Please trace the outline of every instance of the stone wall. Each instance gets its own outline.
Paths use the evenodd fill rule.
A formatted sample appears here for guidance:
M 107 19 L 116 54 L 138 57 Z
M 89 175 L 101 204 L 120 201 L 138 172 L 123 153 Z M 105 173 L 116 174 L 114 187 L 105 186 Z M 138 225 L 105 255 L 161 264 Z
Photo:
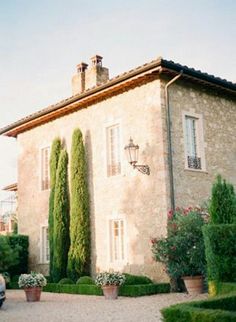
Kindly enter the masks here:
M 221 174 L 226 179 L 233 183 L 236 189 L 236 142 L 235 138 L 236 128 L 236 100 L 231 97 L 210 89 L 180 80 L 169 87 L 172 129 L 173 157 L 174 185 L 175 191 L 176 206 L 191 206 L 202 205 L 210 196 L 212 184 L 217 174 Z M 199 114 L 203 116 L 203 126 L 204 148 L 206 164 L 205 171 L 190 170 L 185 168 L 184 140 L 182 114 L 183 111 Z M 164 85 L 167 81 L 162 81 L 162 100 L 164 96 Z
M 40 226 L 47 225 L 49 191 L 40 191 L 40 149 L 51 145 L 54 138 L 60 136 L 70 155 L 72 132 L 77 127 L 81 128 L 84 138 L 88 162 L 91 218 L 92 260 L 92 274 L 103 270 L 114 269 L 136 274 L 145 274 L 156 280 L 167 280 L 162 267 L 153 261 L 150 246 L 150 238 L 166 235 L 167 212 L 170 208 L 166 119 L 166 109 L 164 97 L 164 86 L 168 80 L 155 80 L 123 92 L 107 99 L 18 135 L 19 154 L 18 163 L 18 193 L 19 232 L 30 236 L 30 268 L 47 273 L 48 265 L 40 263 Z M 201 86 L 179 80 L 169 88 L 172 128 L 174 185 L 176 206 L 191 206 L 200 205 L 208 199 L 213 181 L 218 173 L 236 185 L 236 142 L 235 138 L 236 120 L 236 105 L 233 99 Z M 205 153 L 206 167 L 203 171 L 185 169 L 184 137 L 183 130 L 183 111 L 202 115 L 204 143 L 203 148 Z M 121 175 L 107 178 L 106 157 L 106 127 L 119 123 L 121 128 Z M 109 246 L 109 219 L 125 219 L 125 260 L 119 263 L 110 261 Z M 123 148 L 128 143 L 130 136 L 140 148 L 139 164 L 149 164 L 151 171 L 150 176 L 144 175 L 132 168 L 126 160 Z
M 153 261 L 150 249 L 150 238 L 166 234 L 166 214 L 169 207 L 167 188 L 167 169 L 165 160 L 166 156 L 164 150 L 163 109 L 161 108 L 160 81 L 156 80 L 132 89 L 93 105 L 45 124 L 23 133 L 18 136 L 19 153 L 18 163 L 19 219 L 19 232 L 30 236 L 30 268 L 47 272 L 48 266 L 40 264 L 40 225 L 47 224 L 49 191 L 40 191 L 40 149 L 50 145 L 56 136 L 60 136 L 70 154 L 71 139 L 74 128 L 78 127 L 82 130 L 85 140 L 89 171 L 90 205 L 91 211 L 92 265 L 92 273 L 113 268 L 136 274 L 145 274 L 157 280 L 167 279 L 161 267 Z M 113 177 L 107 177 L 106 168 L 106 148 L 105 127 L 119 122 L 121 129 L 121 174 Z M 115 218 L 125 218 L 125 243 L 126 259 L 120 263 L 110 262 L 109 253 L 109 220 Z M 130 136 L 140 148 L 139 164 L 149 164 L 151 171 L 150 176 L 144 175 L 132 168 L 126 160 L 123 148 L 128 143 Z

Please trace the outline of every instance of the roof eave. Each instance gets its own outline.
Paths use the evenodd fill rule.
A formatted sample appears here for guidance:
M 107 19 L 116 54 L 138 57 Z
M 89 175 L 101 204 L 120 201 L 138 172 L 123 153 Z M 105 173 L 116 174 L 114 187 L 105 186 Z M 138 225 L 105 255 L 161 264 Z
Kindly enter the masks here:
M 236 95 L 236 84 L 227 81 L 182 65 L 166 60 L 160 57 L 149 63 L 143 65 L 135 69 L 118 76 L 110 80 L 106 83 L 88 90 L 83 93 L 76 95 L 40 111 L 32 114 L 27 117 L 0 129 L 0 135 L 15 137 L 19 134 L 34 127 L 65 114 L 64 110 L 68 113 L 73 112 L 77 106 L 82 106 L 84 102 L 90 98 L 106 95 L 118 86 L 124 86 L 131 80 L 157 71 L 159 73 L 166 72 L 170 74 L 179 74 L 182 70 L 184 79 L 190 79 L 199 83 L 206 84 L 231 94 Z
M 15 130 L 19 127 L 36 119 L 49 114 L 69 105 L 80 101 L 83 99 L 96 94 L 101 93 L 106 90 L 112 87 L 128 80 L 138 75 L 141 75 L 146 72 L 160 68 L 162 59 L 160 58 L 148 64 L 146 64 L 140 67 L 130 71 L 112 79 L 106 83 L 88 90 L 82 93 L 69 98 L 49 107 L 31 115 L 24 119 L 22 119 L 5 127 L 0 130 L 0 135 L 3 135 L 13 137 L 17 137 L 18 133 L 17 134 Z

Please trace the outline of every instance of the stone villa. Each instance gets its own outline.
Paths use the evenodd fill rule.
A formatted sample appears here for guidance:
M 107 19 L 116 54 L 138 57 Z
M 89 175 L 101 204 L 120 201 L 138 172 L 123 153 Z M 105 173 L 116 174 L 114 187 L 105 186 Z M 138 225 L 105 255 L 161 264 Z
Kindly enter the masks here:
M 0 134 L 16 138 L 18 143 L 18 222 L 19 232 L 30 236 L 30 267 L 47 273 L 49 258 L 47 234 L 49 189 L 49 167 L 50 145 L 55 137 L 60 136 L 65 143 L 68 152 L 70 152 L 72 133 L 75 128 L 79 127 L 83 133 L 88 163 L 91 219 L 92 257 L 92 273 L 110 268 L 137 274 L 145 274 L 159 281 L 166 279 L 162 269 L 153 261 L 150 249 L 150 238 L 166 234 L 167 213 L 169 209 L 178 206 L 193 206 L 198 205 L 208 198 L 213 180 L 218 172 L 236 186 L 236 84 L 164 59 L 159 58 L 111 79 L 107 68 L 103 67 L 101 56 L 96 55 L 91 60 L 91 66 L 81 62 L 77 67 L 77 73 L 72 79 L 72 97 L 44 109 L 1 129 Z M 139 165 L 148 165 L 151 174 L 142 173 L 143 167 L 134 167 L 127 161 L 124 148 L 129 143 L 130 137 L 139 147 Z

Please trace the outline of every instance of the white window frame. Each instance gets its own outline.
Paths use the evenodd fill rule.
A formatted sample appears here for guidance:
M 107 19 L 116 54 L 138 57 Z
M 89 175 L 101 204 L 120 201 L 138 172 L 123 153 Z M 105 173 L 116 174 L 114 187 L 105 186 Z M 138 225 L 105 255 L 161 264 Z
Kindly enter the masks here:
M 124 217 L 125 216 L 121 216 L 118 215 L 114 217 L 114 216 L 108 219 L 108 246 L 109 244 L 108 251 L 108 259 L 109 267 L 111 264 L 114 268 L 118 269 L 122 269 L 122 267 L 126 264 L 127 260 L 127 237 L 126 232 L 127 230 L 126 225 L 126 221 Z M 114 230 L 113 232 L 114 227 L 113 224 L 114 222 L 118 222 L 120 226 L 122 221 L 123 225 L 123 239 L 122 244 L 118 244 L 119 250 L 119 254 L 123 253 L 123 256 L 119 256 L 116 260 L 114 257 Z M 121 241 L 118 242 L 121 243 Z M 122 246 L 123 243 L 123 248 Z M 123 249 L 120 248 L 122 247 Z
M 122 174 L 122 131 L 121 124 L 120 120 L 114 120 L 110 122 L 108 122 L 106 123 L 104 128 L 105 146 L 105 165 L 106 165 L 105 169 L 105 173 L 106 177 L 111 178 L 119 176 Z M 109 129 L 117 126 L 119 127 L 119 146 L 117 151 L 119 154 L 119 161 L 120 171 L 117 173 L 113 174 L 109 174 L 109 169 L 108 171 L 109 163 L 109 157 L 110 151 L 108 139 L 109 139 L 108 134 Z
M 203 118 L 202 114 L 198 114 L 194 112 L 190 111 L 191 112 L 183 111 L 182 114 L 182 122 L 184 138 L 184 146 L 185 166 L 185 170 L 201 172 L 205 172 L 206 170 L 205 151 L 205 147 L 203 129 Z M 201 159 L 201 167 L 200 169 L 188 167 L 188 154 L 187 139 L 186 141 L 187 136 L 186 125 L 186 119 L 189 118 L 195 119 L 195 125 L 196 145 L 196 156 Z
M 45 146 L 40 148 L 40 190 L 43 191 L 48 191 L 50 188 L 50 146 Z M 46 187 L 45 188 L 43 183 L 45 179 L 44 174 L 45 170 L 45 166 L 44 162 L 45 162 L 44 152 L 42 152 L 46 150 L 48 150 L 48 164 L 47 168 L 48 178 L 48 186 Z
M 49 238 L 48 225 L 40 225 L 40 263 L 43 264 L 48 264 L 50 260 L 50 255 L 49 242 Z M 47 252 L 48 254 L 48 259 L 47 256 Z M 48 235 L 48 239 L 47 237 Z

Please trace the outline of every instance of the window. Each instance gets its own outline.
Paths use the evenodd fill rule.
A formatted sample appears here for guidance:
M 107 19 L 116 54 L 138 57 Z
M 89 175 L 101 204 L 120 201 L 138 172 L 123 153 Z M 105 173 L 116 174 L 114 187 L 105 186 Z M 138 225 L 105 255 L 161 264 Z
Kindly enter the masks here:
M 205 166 L 204 153 L 203 130 L 202 123 L 202 119 L 201 115 L 196 115 L 198 114 L 191 113 L 190 115 L 185 113 L 184 118 L 184 126 L 185 148 L 185 164 L 187 169 L 202 170 L 204 170 Z
M 44 263 L 48 263 L 49 261 L 49 256 L 50 258 L 49 251 L 49 242 L 48 227 L 46 226 L 42 226 L 41 229 L 41 262 Z
M 124 252 L 124 220 L 120 219 L 116 220 L 111 220 L 110 223 L 110 258 L 111 262 L 124 260 L 125 257 Z
M 111 126 L 106 129 L 107 150 L 107 176 L 113 176 L 117 175 L 121 173 L 120 149 L 120 129 L 118 124 Z
M 41 149 L 41 190 L 48 190 L 50 185 L 49 170 L 49 166 L 50 148 L 48 147 Z

